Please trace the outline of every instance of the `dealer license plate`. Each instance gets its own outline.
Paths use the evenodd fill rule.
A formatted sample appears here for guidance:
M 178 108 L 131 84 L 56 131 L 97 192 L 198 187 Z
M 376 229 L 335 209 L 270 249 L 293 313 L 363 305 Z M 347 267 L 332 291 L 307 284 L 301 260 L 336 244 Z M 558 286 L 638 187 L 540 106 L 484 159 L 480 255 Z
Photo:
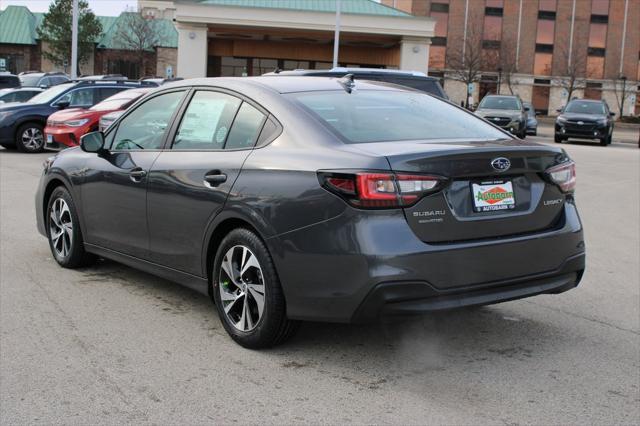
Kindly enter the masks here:
M 492 181 L 485 181 L 477 183 L 472 183 L 472 188 L 473 206 L 475 212 L 482 212 L 515 209 L 515 200 L 512 182 L 508 180 L 494 180 Z

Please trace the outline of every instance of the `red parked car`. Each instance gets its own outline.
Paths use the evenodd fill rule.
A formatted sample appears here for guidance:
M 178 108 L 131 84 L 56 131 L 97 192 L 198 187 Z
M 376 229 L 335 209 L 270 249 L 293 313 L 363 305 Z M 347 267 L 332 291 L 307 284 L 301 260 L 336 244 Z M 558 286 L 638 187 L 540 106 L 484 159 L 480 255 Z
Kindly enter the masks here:
M 149 92 L 153 88 L 138 88 L 121 91 L 88 109 L 74 108 L 62 110 L 50 115 L 44 130 L 46 139 L 46 148 L 53 150 L 57 150 L 79 145 L 80 137 L 89 132 L 97 130 L 99 121 L 102 116 L 115 111 L 124 110 L 145 94 Z

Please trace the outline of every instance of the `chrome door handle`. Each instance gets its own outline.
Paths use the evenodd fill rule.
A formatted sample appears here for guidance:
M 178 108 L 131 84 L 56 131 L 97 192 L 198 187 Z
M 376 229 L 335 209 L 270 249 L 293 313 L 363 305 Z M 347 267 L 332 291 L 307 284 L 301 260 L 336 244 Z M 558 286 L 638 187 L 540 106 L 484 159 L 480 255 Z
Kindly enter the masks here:
M 140 168 L 135 168 L 129 172 L 130 176 L 130 177 L 134 182 L 138 182 L 147 175 L 146 171 Z

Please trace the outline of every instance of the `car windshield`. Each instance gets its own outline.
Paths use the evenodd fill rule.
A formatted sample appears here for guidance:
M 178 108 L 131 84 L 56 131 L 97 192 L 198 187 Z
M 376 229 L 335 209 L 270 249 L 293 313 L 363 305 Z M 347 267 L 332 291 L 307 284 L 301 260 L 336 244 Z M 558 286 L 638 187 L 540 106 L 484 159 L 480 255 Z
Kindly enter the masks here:
M 478 109 L 489 109 L 512 110 L 521 110 L 520 102 L 517 98 L 511 97 L 488 96 L 483 99 L 479 105 Z
M 66 84 L 61 84 L 50 88 L 40 93 L 32 98 L 27 102 L 31 103 L 48 103 L 55 99 L 56 97 L 70 88 L 73 87 L 74 83 L 68 83 Z
M 605 113 L 604 104 L 597 102 L 571 101 L 567 106 L 564 112 L 574 113 L 591 114 L 604 115 Z
M 426 94 L 418 92 L 364 90 L 360 91 L 356 90 L 349 94 L 344 91 L 327 91 L 292 93 L 288 95 L 336 133 L 347 143 L 360 143 L 409 140 L 467 139 L 495 140 L 508 138 L 504 133 L 464 110 L 447 102 Z
M 41 74 L 36 74 L 32 75 L 24 75 L 19 77 L 22 86 L 26 87 L 30 87 L 37 86 L 38 83 L 41 78 Z

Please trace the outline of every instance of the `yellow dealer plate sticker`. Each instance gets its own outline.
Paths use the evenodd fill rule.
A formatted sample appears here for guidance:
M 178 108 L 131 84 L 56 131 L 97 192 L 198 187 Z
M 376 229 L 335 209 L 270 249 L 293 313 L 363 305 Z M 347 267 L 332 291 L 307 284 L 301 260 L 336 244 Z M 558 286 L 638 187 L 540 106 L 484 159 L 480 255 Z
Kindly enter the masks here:
M 482 212 L 515 209 L 515 199 L 512 182 L 510 181 L 490 181 L 488 182 L 472 183 L 472 188 L 473 206 L 475 212 Z

